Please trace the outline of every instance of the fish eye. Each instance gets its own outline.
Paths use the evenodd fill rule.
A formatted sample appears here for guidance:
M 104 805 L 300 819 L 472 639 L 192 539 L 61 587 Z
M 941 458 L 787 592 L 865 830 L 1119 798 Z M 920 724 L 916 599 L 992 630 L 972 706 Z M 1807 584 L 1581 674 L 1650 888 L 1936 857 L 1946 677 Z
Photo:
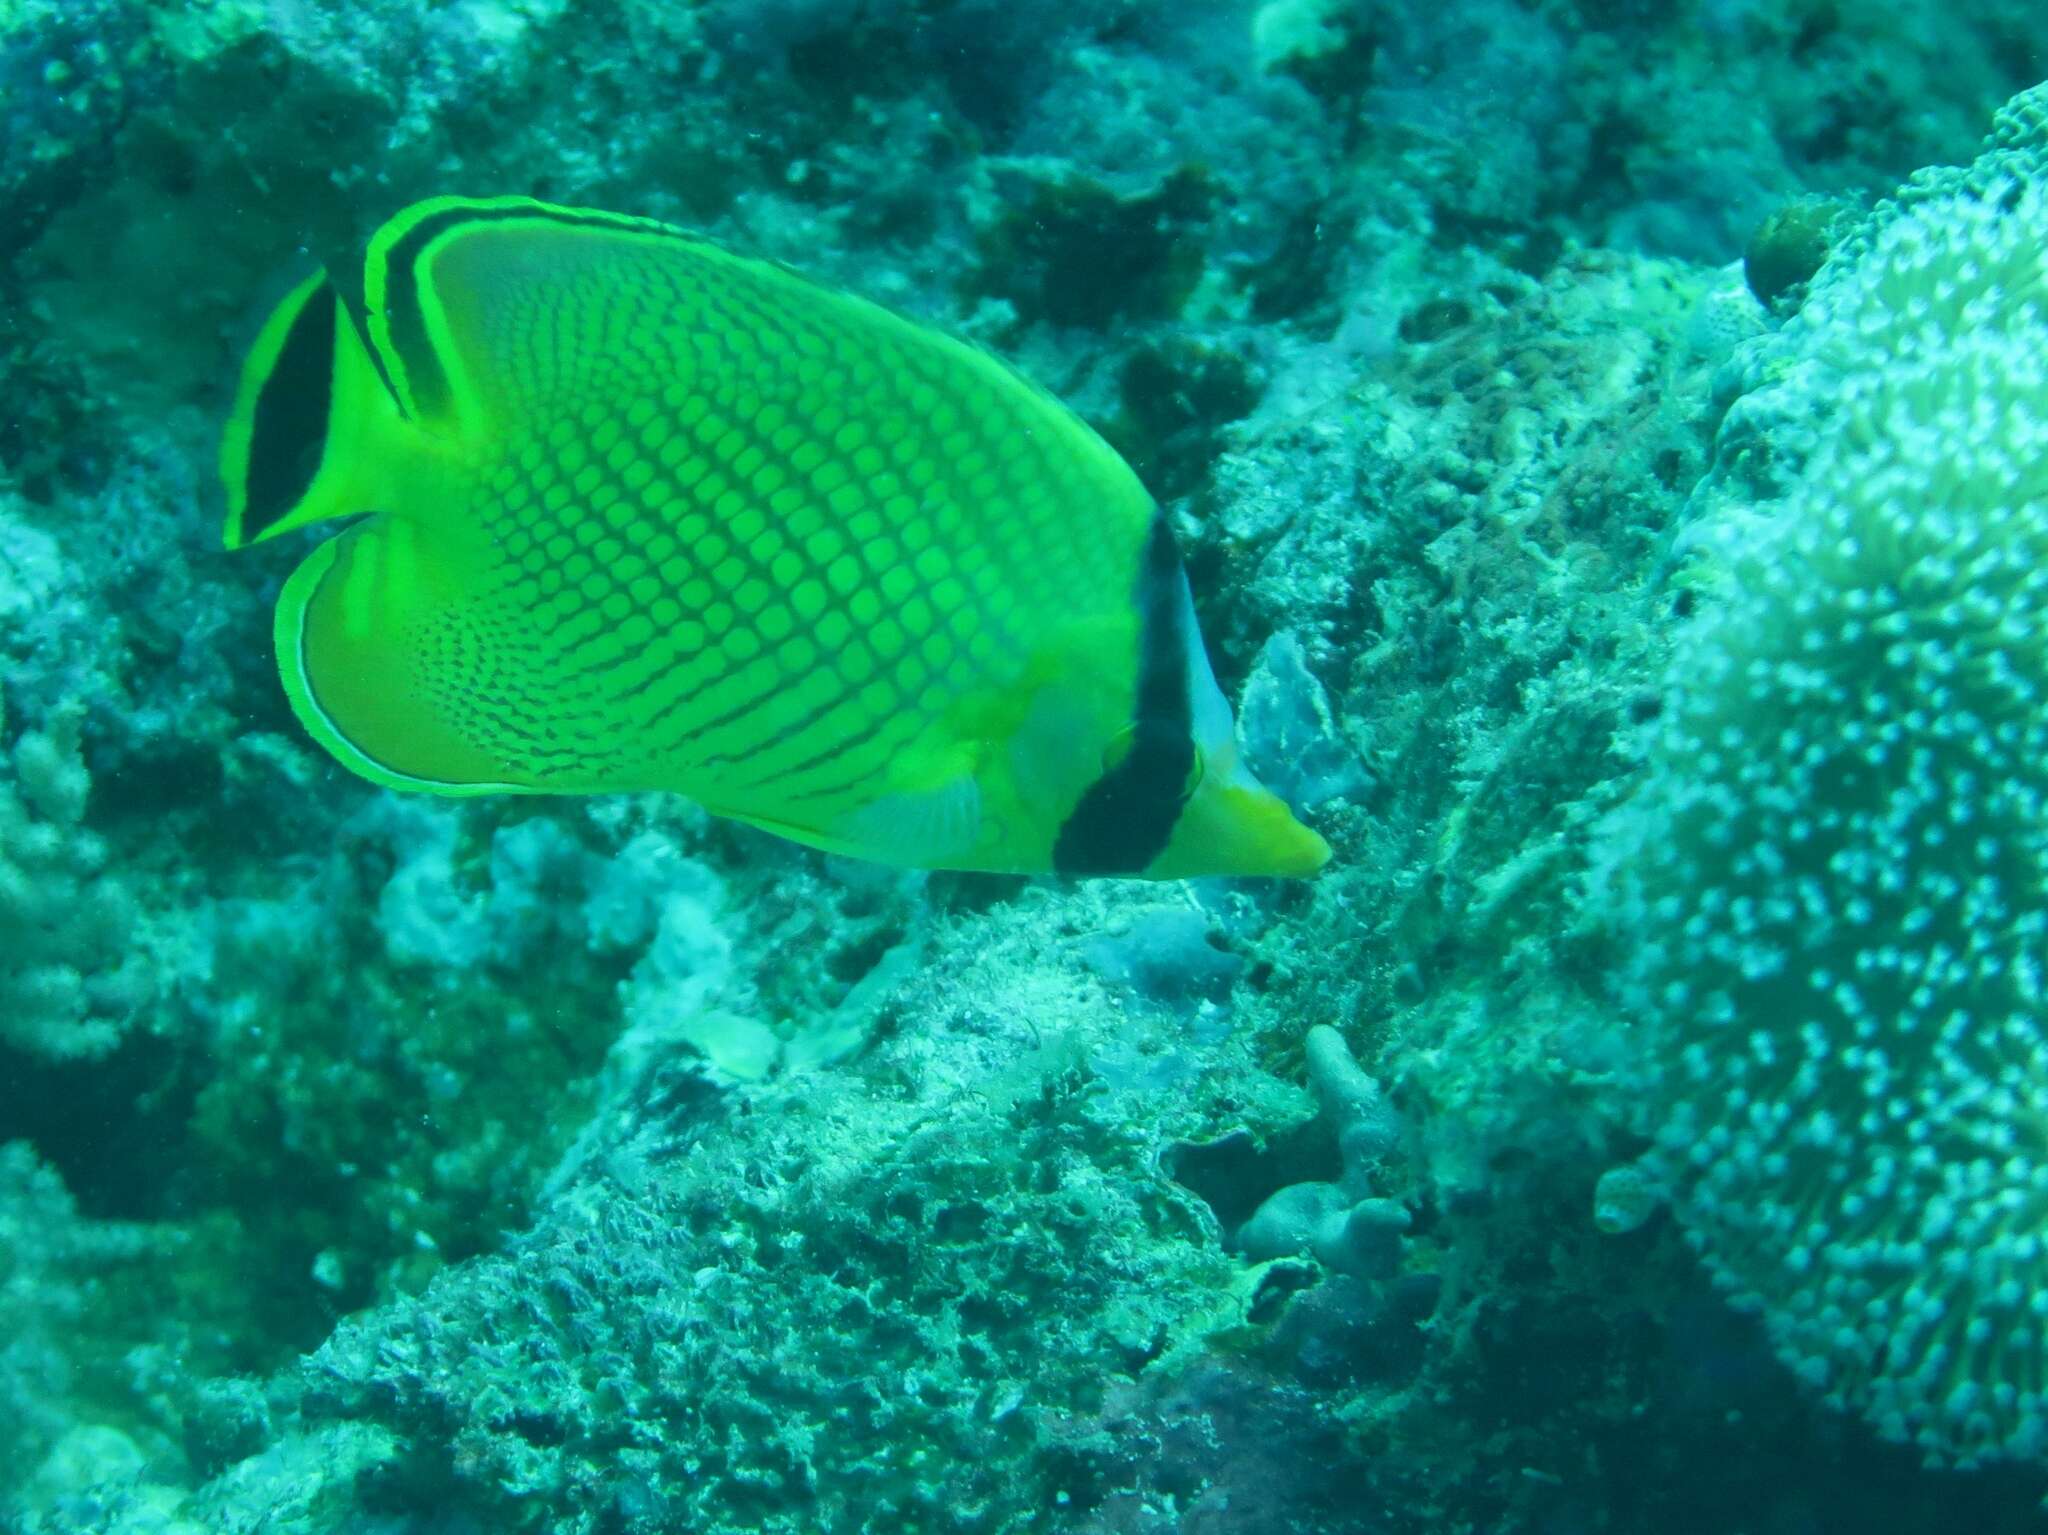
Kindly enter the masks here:
M 1101 761 L 1101 771 L 1105 775 L 1115 770 L 1130 754 L 1135 743 L 1137 732 L 1134 724 L 1125 724 L 1103 746 Z

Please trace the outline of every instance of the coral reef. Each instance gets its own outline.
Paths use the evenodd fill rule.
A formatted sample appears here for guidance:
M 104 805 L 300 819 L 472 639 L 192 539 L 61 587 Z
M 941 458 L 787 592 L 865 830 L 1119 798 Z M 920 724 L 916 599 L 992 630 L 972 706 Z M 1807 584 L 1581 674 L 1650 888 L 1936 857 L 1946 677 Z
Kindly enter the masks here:
M 180 1450 L 164 1419 L 187 1402 L 196 1384 L 186 1367 L 202 1374 L 219 1366 L 218 1352 L 191 1327 L 195 1321 L 218 1327 L 226 1318 L 178 1297 L 175 1278 L 197 1234 L 156 1223 L 99 1220 L 82 1215 L 56 1172 L 19 1141 L 0 1145 L 0 1358 L 0 1483 L 9 1489 L 8 1515 L 22 1504 L 60 1507 L 80 1487 L 102 1479 L 131 1480 L 151 1465 L 176 1466 Z
M 56 0 L 25 0 L 0 14 L 0 169 L 0 226 L 31 222 L 61 196 L 65 183 L 96 172 L 120 125 L 141 95 L 160 81 L 160 72 L 144 46 L 146 11 L 109 0 L 59 4 Z
M 1666 707 L 1650 736 L 1648 781 L 1618 824 L 1612 858 L 1625 920 L 1644 943 L 1636 976 L 1659 1140 L 1681 1217 L 1729 1288 L 1763 1313 L 1773 1342 L 1803 1378 L 1938 1457 L 2039 1457 L 2048 1444 L 2041 1289 L 2048 1024 L 2038 970 L 2048 866 L 2047 716 L 2048 480 L 2042 469 L 2048 191 L 2005 176 L 2037 109 L 2024 98 L 2002 115 L 1990 169 L 1922 179 L 1819 277 L 1798 317 L 1753 366 L 1777 397 L 1730 416 L 1715 514 L 1693 532 L 1704 568 L 1701 609 L 1675 641 Z M 1797 414 L 1797 396 L 1818 403 L 1772 471 L 1794 476 L 1783 497 L 1730 507 L 1747 465 L 1772 444 L 1758 422 Z
M 47 729 L 22 731 L 11 741 L 12 784 L 0 787 L 0 985 L 0 1041 L 17 1050 L 56 1060 L 105 1055 L 151 999 L 154 971 L 133 901 L 119 875 L 108 870 L 105 845 L 82 825 L 90 782 L 79 751 L 80 710 L 60 711 Z
M 1796 310 L 1807 285 L 1828 258 L 1846 212 L 1841 204 L 1826 198 L 1801 198 L 1775 211 L 1759 225 L 1744 251 L 1744 277 L 1751 292 L 1760 303 L 1773 308 Z
M 1312 1253 L 1329 1270 L 1359 1279 L 1384 1278 L 1398 1266 L 1400 1237 L 1411 1221 L 1399 1203 L 1373 1193 L 1373 1173 L 1398 1139 L 1398 1127 L 1377 1083 L 1361 1071 L 1337 1031 L 1324 1024 L 1311 1031 L 1305 1047 L 1310 1081 L 1318 1100 L 1320 1118 L 1338 1150 L 1344 1171 L 1338 1181 L 1293 1183 L 1269 1196 L 1235 1232 L 1235 1243 L 1250 1259 L 1263 1260 Z
M 1198 1331 L 1231 1298 L 1214 1274 L 1221 1260 L 1177 1239 L 1188 1216 L 1146 1178 L 1120 1103 L 1073 1066 L 1020 1072 L 1014 1099 L 954 1089 L 902 1105 L 878 1135 L 875 1105 L 857 1085 L 807 1078 L 745 1098 L 748 1112 L 692 1128 L 688 1156 L 564 1193 L 551 1216 L 509 1253 L 448 1276 L 421 1298 L 339 1330 L 309 1364 L 309 1415 L 382 1423 L 418 1449 L 389 1474 L 423 1483 L 422 1493 L 496 1523 L 539 1498 L 565 1527 L 752 1529 L 1018 1528 L 1033 1510 L 1084 1496 L 1043 1447 L 1061 1417 L 1095 1410 L 1107 1385 Z
M 73 669 L 80 658 L 66 629 L 77 596 L 59 544 L 20 515 L 19 504 L 0 487 L 0 655 L 9 663 L 0 694 L 0 1044 L 50 1062 L 104 1056 L 150 1007 L 159 983 L 157 959 L 131 886 L 87 816 L 92 782 L 81 752 L 89 687 Z
M 0 1528 L 14 1535 L 866 1528 L 1138 1535 L 2031 1527 L 2042 1487 L 2035 1210 L 2039 505 L 2042 99 L 2013 100 L 1976 165 L 1955 171 L 1999 101 L 2048 70 L 2007 0 L 1716 0 L 1711 4 L 819 0 L 20 4 L 0 5 L 0 1100 Z M 210 460 L 240 346 L 280 288 L 417 195 L 518 191 L 678 220 L 1001 350 L 1100 427 L 1167 507 L 1248 757 L 1339 850 L 1316 885 L 1055 883 L 877 869 L 790 848 L 662 797 L 444 802 L 375 793 L 307 750 L 276 686 L 268 619 L 292 540 L 220 559 Z

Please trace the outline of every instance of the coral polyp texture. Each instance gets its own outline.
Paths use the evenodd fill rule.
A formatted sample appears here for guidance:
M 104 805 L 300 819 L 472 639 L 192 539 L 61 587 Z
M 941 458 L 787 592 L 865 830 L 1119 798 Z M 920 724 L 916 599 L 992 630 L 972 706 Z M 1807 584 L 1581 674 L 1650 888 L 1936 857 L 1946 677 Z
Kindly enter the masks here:
M 1616 885 L 1647 942 L 1637 980 L 1661 1143 L 1682 1221 L 1721 1281 L 1761 1312 L 1777 1350 L 1804 1379 L 1940 1461 L 2033 1456 L 2048 1450 L 2048 1018 L 2042 972 L 2048 826 L 2048 193 L 1981 168 L 1883 209 L 1818 282 L 1801 315 L 1753 361 L 1758 401 L 1731 414 L 1701 536 L 1700 610 L 1678 638 L 1643 791 L 1616 822 Z M 1771 460 L 1770 418 L 1794 419 L 1805 402 L 1805 431 L 1785 437 L 1794 475 L 1783 497 L 1742 502 L 1739 483 Z M 2002 115 L 1992 152 L 2010 160 L 2015 124 L 2037 120 L 2023 101 Z

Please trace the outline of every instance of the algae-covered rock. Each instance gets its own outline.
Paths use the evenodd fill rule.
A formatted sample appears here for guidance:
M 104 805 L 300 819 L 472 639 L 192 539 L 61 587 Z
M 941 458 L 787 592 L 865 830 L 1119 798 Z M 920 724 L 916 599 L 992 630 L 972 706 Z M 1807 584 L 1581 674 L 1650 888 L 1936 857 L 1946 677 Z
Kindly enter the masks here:
M 1792 300 L 1828 259 L 1835 236 L 1847 222 L 1844 206 L 1829 199 L 1800 199 L 1775 211 L 1759 225 L 1744 252 L 1743 265 L 1747 284 L 1758 301 L 1768 307 Z
M 104 174 L 106 154 L 127 115 L 161 85 L 167 72 L 150 39 L 146 8 L 113 0 L 19 0 L 0 12 L 0 254 L 12 256 L 22 240 L 53 211 Z
M 1125 196 L 1098 182 L 1076 177 L 1031 187 L 984 238 L 979 284 L 987 291 L 1010 301 L 1024 320 L 1101 329 L 1122 318 L 1170 318 L 1179 312 L 1203 275 L 1203 247 L 1189 236 L 1211 210 L 1213 178 L 1207 171 L 1190 167 L 1175 172 L 1153 189 Z
M 546 1506 L 556 1519 L 656 1531 L 683 1517 L 704 1530 L 1024 1529 L 1041 1510 L 1086 1491 L 1063 1483 L 1054 1447 L 1062 1422 L 1101 1411 L 1109 1391 L 1228 1312 L 1220 1256 L 1202 1247 L 1168 1190 L 1154 1186 L 1120 1125 L 1114 1098 L 1056 1053 L 1001 1094 L 940 1090 L 888 1108 L 872 1096 L 881 1080 L 802 1081 L 748 1096 L 745 1113 L 699 1127 L 686 1158 L 575 1186 L 510 1253 L 447 1274 L 423 1295 L 343 1326 L 306 1367 L 311 1416 L 383 1427 L 410 1446 L 396 1473 L 438 1504 L 497 1524 Z

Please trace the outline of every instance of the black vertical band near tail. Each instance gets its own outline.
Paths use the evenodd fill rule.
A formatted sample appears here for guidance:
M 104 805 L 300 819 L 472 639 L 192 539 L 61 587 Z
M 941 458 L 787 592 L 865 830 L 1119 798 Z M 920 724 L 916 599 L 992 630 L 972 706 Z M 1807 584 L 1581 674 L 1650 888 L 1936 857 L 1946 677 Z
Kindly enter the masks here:
M 323 456 L 331 407 L 337 305 L 331 288 L 324 282 L 312 288 L 292 320 L 286 336 L 256 398 L 251 426 L 240 532 L 242 542 L 253 541 L 303 499 L 318 471 Z
M 1073 875 L 1137 874 L 1164 852 L 1190 791 L 1195 758 L 1188 680 L 1190 638 L 1182 621 L 1182 567 L 1164 512 L 1155 512 L 1143 558 L 1136 596 L 1140 611 L 1139 669 L 1131 749 L 1125 757 L 1088 788 L 1060 830 L 1052 855 L 1056 872 Z

